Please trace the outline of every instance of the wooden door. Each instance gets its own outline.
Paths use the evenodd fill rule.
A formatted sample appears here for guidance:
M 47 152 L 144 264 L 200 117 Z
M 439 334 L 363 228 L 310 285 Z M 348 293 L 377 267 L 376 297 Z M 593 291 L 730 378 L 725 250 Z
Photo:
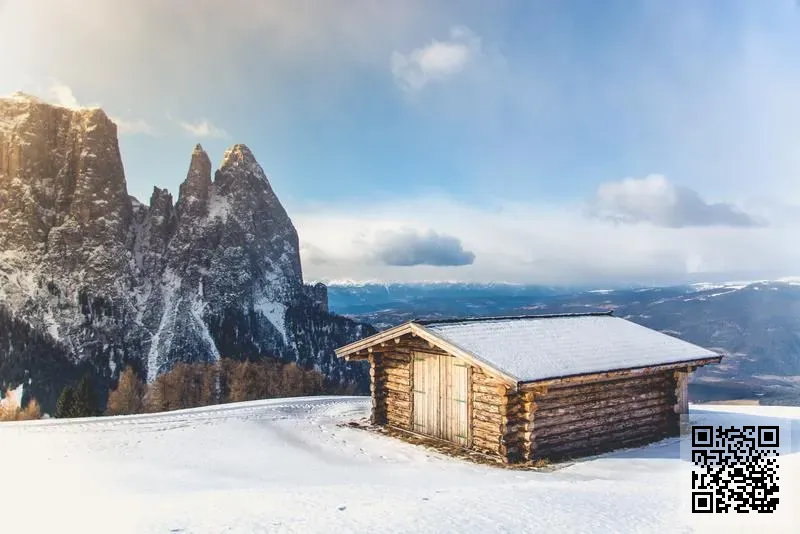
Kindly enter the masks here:
M 464 446 L 468 445 L 469 435 L 468 410 L 468 388 L 469 366 L 452 356 L 414 353 L 414 387 L 413 414 L 415 432 L 447 440 Z
M 413 408 L 414 429 L 417 433 L 439 437 L 439 363 L 437 355 L 414 353 L 413 388 L 414 393 Z
M 440 360 L 441 374 L 441 418 L 442 438 L 464 446 L 468 444 L 468 434 L 469 430 L 468 417 L 468 395 L 467 391 L 469 367 L 463 362 L 451 356 L 441 356 Z

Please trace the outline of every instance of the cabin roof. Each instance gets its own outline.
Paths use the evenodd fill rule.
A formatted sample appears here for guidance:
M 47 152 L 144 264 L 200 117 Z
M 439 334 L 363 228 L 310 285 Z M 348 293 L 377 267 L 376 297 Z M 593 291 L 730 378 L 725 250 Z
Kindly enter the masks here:
M 395 328 L 399 334 L 404 326 L 423 334 L 430 340 L 443 342 L 442 348 L 452 347 L 517 382 L 531 382 L 564 377 L 630 369 L 636 369 L 703 360 L 721 359 L 717 353 L 668 335 L 607 313 L 590 313 L 421 321 L 413 321 Z M 337 351 L 341 357 L 359 346 L 363 349 L 370 344 L 368 338 Z M 377 343 L 387 338 L 379 333 L 373 337 Z

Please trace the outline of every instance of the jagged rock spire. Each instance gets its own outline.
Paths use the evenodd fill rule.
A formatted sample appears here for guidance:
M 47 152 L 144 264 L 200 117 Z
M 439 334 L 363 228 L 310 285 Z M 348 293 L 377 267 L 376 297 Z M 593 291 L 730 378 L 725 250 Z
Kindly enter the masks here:
M 193 150 L 190 164 L 186 179 L 180 186 L 178 199 L 176 207 L 179 217 L 192 213 L 205 214 L 211 186 L 211 163 L 209 157 L 200 144 L 197 144 Z

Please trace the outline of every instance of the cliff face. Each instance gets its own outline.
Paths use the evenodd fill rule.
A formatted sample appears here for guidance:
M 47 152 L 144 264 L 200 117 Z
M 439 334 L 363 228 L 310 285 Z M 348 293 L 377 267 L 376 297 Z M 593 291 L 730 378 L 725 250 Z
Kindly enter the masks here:
M 150 380 L 177 361 L 213 361 L 222 356 L 247 358 L 276 357 L 316 366 L 333 381 L 365 383 L 365 371 L 338 362 L 332 349 L 368 333 L 369 328 L 327 313 L 326 288 L 303 286 L 297 231 L 248 147 L 236 144 L 227 151 L 213 177 L 210 159 L 199 145 L 194 149 L 185 181 L 181 184 L 177 202 L 167 190 L 155 188 L 147 206 L 128 196 L 114 123 L 99 109 L 72 110 L 48 105 L 20 94 L 0 100 L 0 304 L 67 348 L 76 364 L 90 365 L 98 375 L 113 379 L 124 364 L 132 364 L 144 371 Z

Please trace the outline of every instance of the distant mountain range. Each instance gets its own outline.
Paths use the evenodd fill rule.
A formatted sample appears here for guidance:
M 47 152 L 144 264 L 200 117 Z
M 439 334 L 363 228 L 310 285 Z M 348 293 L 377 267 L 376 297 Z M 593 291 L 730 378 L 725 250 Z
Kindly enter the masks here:
M 694 401 L 734 399 L 760 399 L 763 403 L 800 404 L 800 279 L 787 278 L 774 281 L 715 283 L 701 283 L 668 287 L 640 287 L 607 289 L 563 288 L 531 285 L 435 283 L 417 284 L 331 284 L 328 289 L 331 310 L 382 329 L 414 318 L 425 319 L 448 317 L 483 316 L 613 310 L 616 315 L 726 354 L 722 364 L 701 369 L 695 375 L 690 389 Z

